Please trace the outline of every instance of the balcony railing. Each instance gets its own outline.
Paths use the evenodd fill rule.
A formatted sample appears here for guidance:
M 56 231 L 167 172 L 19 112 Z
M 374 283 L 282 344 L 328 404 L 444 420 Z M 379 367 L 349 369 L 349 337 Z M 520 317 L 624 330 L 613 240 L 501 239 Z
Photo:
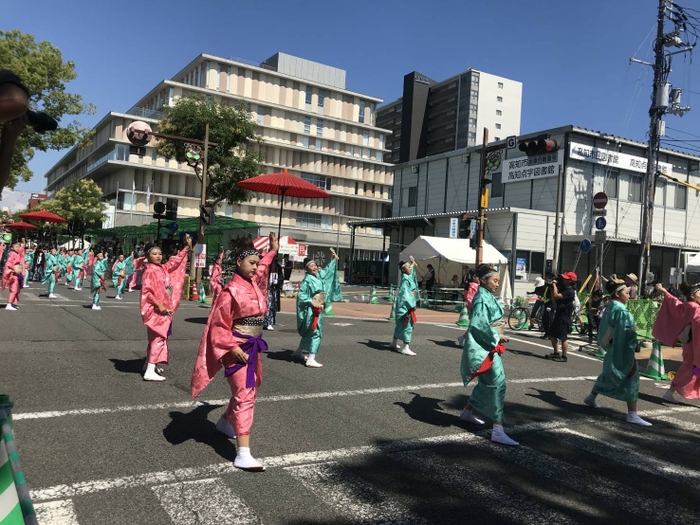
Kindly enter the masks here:
M 87 173 L 89 173 L 103 164 L 111 160 L 115 160 L 116 156 L 116 151 L 112 150 L 99 159 L 92 163 L 87 166 Z
M 130 115 L 158 120 L 162 119 L 163 115 L 163 111 L 151 110 L 139 107 L 133 107 L 126 112 L 126 113 Z

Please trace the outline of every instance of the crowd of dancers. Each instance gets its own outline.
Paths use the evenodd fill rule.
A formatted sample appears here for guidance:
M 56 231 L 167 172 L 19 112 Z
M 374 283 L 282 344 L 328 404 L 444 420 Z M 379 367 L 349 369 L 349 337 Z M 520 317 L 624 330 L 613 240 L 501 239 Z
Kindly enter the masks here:
M 271 276 L 271 268 L 277 264 L 278 240 L 271 233 L 267 254 L 258 253 L 249 239 L 240 239 L 234 251 L 235 273 L 225 285 L 221 280 L 221 255 L 211 269 L 212 305 L 197 355 L 191 381 L 191 396 L 197 397 L 222 369 L 231 391 L 229 405 L 215 426 L 218 431 L 237 442 L 236 468 L 261 472 L 265 467 L 251 454 L 250 441 L 257 392 L 262 380 L 262 361 L 260 353 L 268 349 L 262 336 L 264 328 L 270 327 L 269 303 L 275 300 L 270 290 L 277 280 Z M 469 327 L 460 341 L 462 347 L 461 374 L 464 384 L 476 383 L 460 416 L 461 420 L 479 426 L 484 424 L 483 415 L 493 421 L 491 440 L 502 445 L 518 446 L 504 431 L 503 422 L 507 379 L 502 361 L 509 338 L 504 332 L 504 309 L 495 297 L 501 284 L 498 269 L 482 264 L 476 268 L 465 296 L 470 319 Z M 169 362 L 168 338 L 172 331 L 172 319 L 180 303 L 192 241 L 187 234 L 183 250 L 164 261 L 159 246 L 148 246 L 140 258 L 119 256 L 112 264 L 112 281 L 119 300 L 127 285 L 131 288 L 136 270 L 142 269 L 140 310 L 148 341 L 143 377 L 144 381 L 165 382 L 164 368 Z M 638 341 L 633 318 L 626 306 L 630 298 L 629 289 L 624 280 L 613 278 L 604 283 L 610 299 L 599 325 L 598 344 L 605 352 L 602 370 L 584 404 L 594 409 L 599 407 L 597 400 L 600 395 L 627 402 L 627 423 L 648 427 L 652 425 L 637 414 L 640 376 L 636 359 Z M 683 347 L 683 362 L 663 399 L 668 402 L 700 398 L 700 336 L 694 338 L 692 334 L 700 334 L 700 288 L 699 284 L 684 287 L 686 301 L 681 301 L 658 284 L 657 292 L 665 297 L 654 328 L 654 336 L 664 344 L 674 346 L 679 341 Z M 331 303 L 342 299 L 338 276 L 337 255 L 333 252 L 333 259 L 322 269 L 312 258 L 304 262 L 305 275 L 299 287 L 296 316 L 300 344 L 292 356 L 310 368 L 322 368 L 318 358 L 323 336 L 323 314 Z M 61 277 L 67 285 L 75 279 L 76 290 L 90 274 L 94 309 L 99 309 L 100 297 L 105 289 L 108 260 L 103 252 L 52 249 L 46 256 L 46 273 L 42 280 L 48 284 L 49 298 Z M 416 356 L 410 345 L 417 320 L 416 311 L 418 292 L 415 261 L 399 262 L 401 277 L 395 304 L 395 326 L 391 348 L 403 355 Z M 16 308 L 32 254 L 23 241 L 10 245 L 2 279 L 3 288 L 9 287 L 7 310 Z

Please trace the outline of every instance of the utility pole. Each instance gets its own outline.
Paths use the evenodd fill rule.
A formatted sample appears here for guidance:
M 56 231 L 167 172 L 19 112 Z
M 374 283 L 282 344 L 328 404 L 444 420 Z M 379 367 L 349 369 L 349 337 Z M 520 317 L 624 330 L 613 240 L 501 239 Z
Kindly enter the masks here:
M 560 165 L 558 175 L 555 220 L 555 234 L 553 251 L 552 272 L 557 276 L 559 272 L 559 263 L 561 239 L 561 209 L 562 193 L 563 171 L 563 165 Z
M 202 160 L 202 172 L 201 181 L 202 179 L 200 205 L 205 207 L 206 203 L 207 177 L 208 167 L 209 131 L 209 124 L 207 121 L 205 128 L 205 136 L 203 145 Z M 190 270 L 190 276 L 191 290 L 197 290 L 201 280 L 202 268 L 196 268 L 196 257 L 193 253 Z M 198 243 L 206 246 L 204 240 L 206 224 L 200 213 L 200 225 L 198 237 Z M 211 213 L 214 213 L 213 207 Z M 193 295 L 190 292 L 190 297 Z
M 642 210 L 640 240 L 641 248 L 638 277 L 642 287 L 646 282 L 646 277 L 650 269 L 650 257 L 655 191 L 655 184 L 659 174 L 658 160 L 664 123 L 661 118 L 667 113 L 676 114 L 681 116 L 691 108 L 680 106 L 681 89 L 672 89 L 668 77 L 671 71 L 671 59 L 673 55 L 692 51 L 695 45 L 687 43 L 680 37 L 685 30 L 684 11 L 671 0 L 659 0 L 657 16 L 657 33 L 654 45 L 655 59 L 654 64 L 633 58 L 629 61 L 652 67 L 654 71 L 652 101 L 649 113 L 650 118 L 648 151 L 647 152 L 647 167 L 642 194 Z M 674 31 L 664 34 L 666 16 L 674 23 Z M 666 54 L 665 47 L 674 47 L 680 49 Z
M 483 137 L 482 148 L 480 158 L 480 170 L 481 176 L 479 186 L 480 189 L 479 196 L 477 243 L 475 259 L 476 259 L 476 266 L 482 264 L 483 256 L 484 227 L 485 219 L 485 211 L 488 206 L 488 188 L 485 182 L 488 178 L 487 165 L 489 130 L 486 128 L 483 129 Z

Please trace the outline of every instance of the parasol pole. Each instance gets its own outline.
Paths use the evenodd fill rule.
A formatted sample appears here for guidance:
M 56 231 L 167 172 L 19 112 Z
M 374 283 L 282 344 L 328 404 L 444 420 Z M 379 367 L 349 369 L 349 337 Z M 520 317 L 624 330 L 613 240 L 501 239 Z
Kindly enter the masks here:
M 278 228 L 277 238 L 279 239 L 281 234 L 281 230 L 282 218 L 284 203 L 285 195 L 287 191 L 290 188 L 282 187 L 281 186 L 280 211 L 280 215 L 279 219 Z

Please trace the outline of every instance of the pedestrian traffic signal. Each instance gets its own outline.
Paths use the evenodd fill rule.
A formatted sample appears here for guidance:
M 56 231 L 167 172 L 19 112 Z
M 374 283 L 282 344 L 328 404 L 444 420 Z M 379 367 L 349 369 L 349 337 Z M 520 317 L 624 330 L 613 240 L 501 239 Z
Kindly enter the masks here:
M 167 220 L 177 220 L 178 200 L 169 197 L 166 201 L 166 209 L 165 216 Z
M 528 141 L 522 141 L 519 145 L 519 150 L 523 152 L 528 156 L 533 156 L 545 154 L 557 151 L 558 149 L 558 142 L 554 139 L 549 138 L 548 136 L 544 135 Z
M 471 231 L 471 219 L 460 219 L 459 226 L 458 237 L 462 239 L 468 239 L 470 235 Z
M 474 249 L 478 249 L 477 248 L 479 244 L 479 223 L 478 221 L 474 221 L 474 226 L 471 233 L 470 242 L 470 248 Z

